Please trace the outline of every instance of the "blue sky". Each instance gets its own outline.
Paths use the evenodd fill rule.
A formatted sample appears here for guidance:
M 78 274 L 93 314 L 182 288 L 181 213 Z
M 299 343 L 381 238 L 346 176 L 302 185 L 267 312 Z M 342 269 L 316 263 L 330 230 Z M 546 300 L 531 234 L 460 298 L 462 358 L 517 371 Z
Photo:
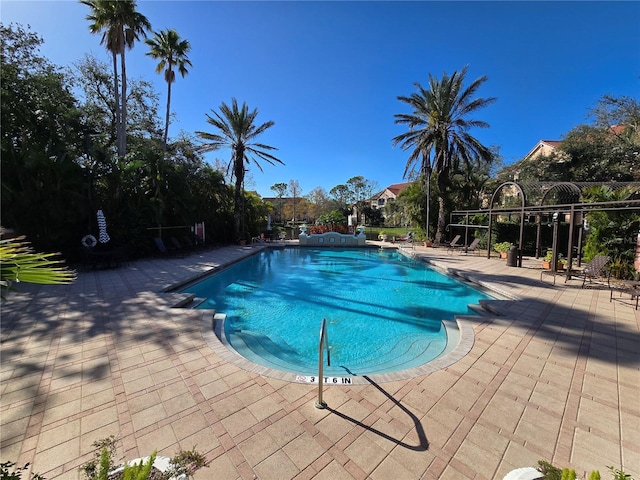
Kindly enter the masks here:
M 485 75 L 489 78 L 477 95 L 497 98 L 496 102 L 474 116 L 489 123 L 491 127 L 472 132 L 486 145 L 498 146 L 506 164 L 519 160 L 541 139 L 559 139 L 576 125 L 587 122 L 587 113 L 604 94 L 640 98 L 640 2 L 416 2 L 274 2 L 154 1 L 138 0 L 138 10 L 149 19 L 154 30 L 173 28 L 192 43 L 190 74 L 175 83 L 172 92 L 172 110 L 176 115 L 168 133 L 212 131 L 204 115 L 234 97 L 259 110 L 258 122 L 272 120 L 276 123 L 259 140 L 278 148 L 276 154 L 286 165 L 263 165 L 264 173 L 252 167 L 247 187 L 272 197 L 271 184 L 298 180 L 304 196 L 317 186 L 328 190 L 359 174 L 383 187 L 403 180 L 402 176 L 408 153 L 392 145 L 392 138 L 404 129 L 394 123 L 394 114 L 409 111 L 396 97 L 413 93 L 415 81 L 427 86 L 429 73 L 439 77 L 468 65 L 468 81 Z M 110 57 L 99 43 L 101 37 L 88 33 L 87 8 L 75 1 L 0 0 L 0 21 L 28 24 L 45 39 L 41 52 L 57 65 L 69 65 L 90 52 L 107 63 Z M 145 56 L 148 47 L 140 42 L 127 55 L 129 76 L 153 81 L 160 96 L 161 114 L 164 118 L 166 87 L 162 76 L 155 73 L 155 61 Z M 228 150 L 206 154 L 207 161 L 230 158 Z

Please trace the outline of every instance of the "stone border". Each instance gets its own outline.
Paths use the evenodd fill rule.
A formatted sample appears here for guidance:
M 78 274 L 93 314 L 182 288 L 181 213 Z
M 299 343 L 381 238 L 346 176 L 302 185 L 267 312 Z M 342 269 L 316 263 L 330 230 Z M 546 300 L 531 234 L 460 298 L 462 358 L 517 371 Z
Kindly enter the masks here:
M 455 323 L 449 320 L 443 321 L 448 336 L 447 345 L 444 350 L 439 356 L 427 363 L 417 367 L 388 373 L 359 376 L 347 376 L 351 381 L 349 385 L 366 385 L 372 382 L 379 383 L 406 380 L 417 376 L 426 375 L 445 368 L 460 360 L 470 352 L 475 340 L 475 335 L 471 322 L 462 317 L 456 317 Z M 201 326 L 203 338 L 209 347 L 224 360 L 248 372 L 293 383 L 307 383 L 300 381 L 300 374 L 275 369 L 254 363 L 237 353 L 227 341 L 224 332 L 224 314 L 215 313 L 211 316 L 211 310 L 201 316 Z

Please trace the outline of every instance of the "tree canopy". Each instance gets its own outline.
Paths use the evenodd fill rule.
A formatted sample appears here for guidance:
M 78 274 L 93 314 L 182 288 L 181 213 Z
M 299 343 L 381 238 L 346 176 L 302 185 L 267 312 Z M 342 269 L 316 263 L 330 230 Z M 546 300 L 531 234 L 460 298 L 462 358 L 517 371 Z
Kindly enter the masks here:
M 429 73 L 429 87 L 425 88 L 418 81 L 414 84 L 417 91 L 409 96 L 399 96 L 397 99 L 411 107 L 411 113 L 396 114 L 396 123 L 406 126 L 409 130 L 393 138 L 394 145 L 398 145 L 404 150 L 411 150 L 404 172 L 405 177 L 417 174 L 431 178 L 432 171 L 436 172 L 439 197 L 439 213 L 435 241 L 440 243 L 446 224 L 446 206 L 448 190 L 451 185 L 451 176 L 463 169 L 467 169 L 475 162 L 491 163 L 493 159 L 492 151 L 471 135 L 470 130 L 474 128 L 487 128 L 488 124 L 481 120 L 469 118 L 471 114 L 495 102 L 495 98 L 477 98 L 476 93 L 488 77 L 482 76 L 465 86 L 466 75 L 468 70 L 467 66 L 449 76 L 445 71 L 440 80 Z
M 284 163 L 269 152 L 277 148 L 255 141 L 261 134 L 274 125 L 274 121 L 269 121 L 256 125 L 257 109 L 250 110 L 245 102 L 240 107 L 236 99 L 232 97 L 231 106 L 222 101 L 218 112 L 212 110 L 213 115 L 206 114 L 207 122 L 217 130 L 213 133 L 201 131 L 195 132 L 203 141 L 200 147 L 200 151 L 205 152 L 226 148 L 232 150 L 228 168 L 232 170 L 235 180 L 234 209 L 234 230 L 237 238 L 246 237 L 247 232 L 241 231 L 242 209 L 243 184 L 246 166 L 255 165 L 262 171 L 260 159 L 272 165 Z

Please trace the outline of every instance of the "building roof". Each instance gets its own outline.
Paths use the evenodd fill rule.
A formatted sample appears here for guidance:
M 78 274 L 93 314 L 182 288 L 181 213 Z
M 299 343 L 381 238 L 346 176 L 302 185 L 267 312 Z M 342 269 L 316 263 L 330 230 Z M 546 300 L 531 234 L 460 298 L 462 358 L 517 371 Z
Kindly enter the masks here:
M 411 185 L 411 182 L 406 182 L 402 183 L 399 183 L 393 184 L 387 187 L 386 189 L 390 191 L 396 195 L 396 197 L 399 193 L 410 185 Z
M 547 146 L 554 150 L 560 146 L 562 142 L 558 140 L 540 140 L 525 156 L 524 158 L 528 158 L 532 157 L 535 153 L 543 147 Z
M 625 125 L 613 125 L 609 127 L 611 131 L 614 135 L 619 135 L 623 134 L 626 127 Z
M 373 195 L 372 199 L 375 199 L 381 196 L 385 191 L 389 191 L 397 197 L 401 192 L 409 186 L 413 182 L 406 182 L 402 183 L 391 184 L 384 189 Z

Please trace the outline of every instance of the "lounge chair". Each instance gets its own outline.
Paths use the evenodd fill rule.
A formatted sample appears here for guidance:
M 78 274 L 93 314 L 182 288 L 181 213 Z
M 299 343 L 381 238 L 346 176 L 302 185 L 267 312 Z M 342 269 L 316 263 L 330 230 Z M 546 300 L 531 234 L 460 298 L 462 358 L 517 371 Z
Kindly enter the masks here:
M 573 277 L 583 278 L 582 289 L 585 285 L 588 278 L 591 283 L 594 279 L 607 277 L 607 285 L 611 285 L 609 280 L 610 274 L 609 269 L 607 268 L 610 261 L 610 257 L 605 255 L 597 255 L 587 264 L 580 270 L 570 272 L 570 276 Z
M 159 237 L 155 237 L 154 240 L 156 246 L 160 254 L 168 256 L 173 255 L 179 254 L 184 256 L 183 251 L 177 248 L 170 248 L 166 246 L 163 240 Z
M 182 243 L 188 247 L 192 249 L 200 249 L 205 248 L 205 245 L 201 238 L 196 235 L 192 233 L 182 236 Z
M 464 253 L 474 252 L 478 252 L 478 247 L 480 240 L 480 238 L 474 238 L 470 245 L 464 248 L 463 247 Z
M 414 232 L 408 232 L 407 236 L 405 238 L 401 238 L 399 242 L 399 247 L 409 246 L 414 249 Z
M 461 235 L 456 235 L 449 244 L 447 248 L 449 252 L 451 252 L 457 248 L 463 247 L 465 245 L 461 243 L 458 243 L 461 237 Z
M 635 309 L 638 310 L 638 308 L 640 297 L 640 281 L 622 281 L 623 283 L 615 285 L 610 285 L 610 303 L 613 299 L 613 294 L 614 290 L 618 291 L 621 297 L 623 293 L 631 295 L 631 301 L 635 300 Z
M 264 244 L 267 240 L 265 238 L 264 234 L 260 234 L 262 235 L 256 237 L 252 237 L 251 242 L 252 243 Z
M 181 237 L 182 239 L 181 243 L 190 249 L 195 249 L 197 246 L 193 240 L 192 239 L 192 238 L 187 235 L 185 235 Z
M 175 236 L 171 236 L 169 240 L 170 240 L 171 244 L 176 250 L 180 250 L 186 247 L 182 245 L 182 244 Z

